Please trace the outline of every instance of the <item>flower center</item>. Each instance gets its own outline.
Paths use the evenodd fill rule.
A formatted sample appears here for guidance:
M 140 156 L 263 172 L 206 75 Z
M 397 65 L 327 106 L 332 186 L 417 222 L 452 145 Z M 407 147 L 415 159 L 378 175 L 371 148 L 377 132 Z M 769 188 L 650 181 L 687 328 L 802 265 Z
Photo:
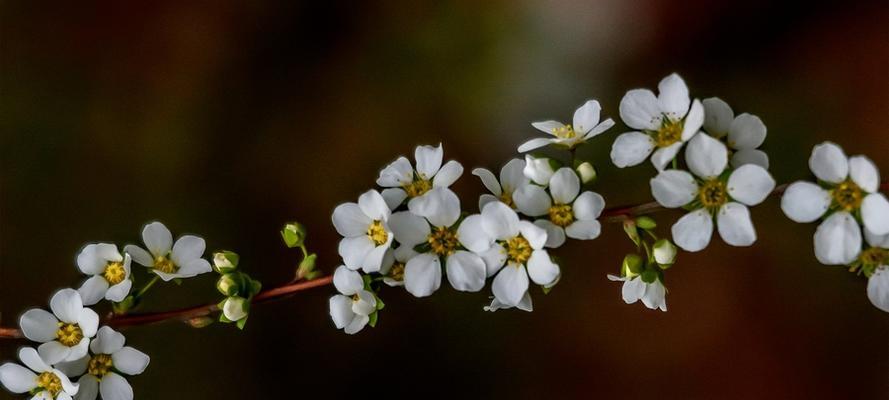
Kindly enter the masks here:
M 154 261 L 154 269 L 166 273 L 174 273 L 178 271 L 179 267 L 168 258 L 165 256 L 157 256 Z
M 526 239 L 520 235 L 507 240 L 505 244 L 508 262 L 516 264 L 524 264 L 530 257 L 532 253 L 532 249 L 527 239 Z
M 77 346 L 83 338 L 83 332 L 77 323 L 68 323 L 58 322 L 59 327 L 56 333 L 58 341 L 64 345 L 70 347 Z
M 403 281 L 405 265 L 402 263 L 395 262 L 391 267 L 389 273 L 389 277 L 397 281 Z
M 88 364 L 88 374 L 96 377 L 101 378 L 109 372 L 113 366 L 113 362 L 111 356 L 107 354 L 98 354 L 93 356 L 92 356 Z
M 388 238 L 388 234 L 384 228 L 381 221 L 375 219 L 369 226 L 367 230 L 367 235 L 376 246 L 382 245 L 386 243 Z
M 859 208 L 863 199 L 863 194 L 861 188 L 856 184 L 850 180 L 848 180 L 841 183 L 833 189 L 832 193 L 835 204 L 840 208 L 846 211 L 852 211 Z
M 123 281 L 125 278 L 126 273 L 121 262 L 112 262 L 107 264 L 105 270 L 102 274 L 106 281 L 111 285 L 115 285 Z
M 725 183 L 717 179 L 715 179 L 704 182 L 700 188 L 698 196 L 700 201 L 703 206 L 709 209 L 714 209 L 724 204 L 728 199 L 726 187 Z
M 40 374 L 36 379 L 37 387 L 47 391 L 51 394 L 53 398 L 60 392 L 62 391 L 62 387 L 61 380 L 54 373 L 46 371 Z
M 432 188 L 432 184 L 429 180 L 425 179 L 419 179 L 415 180 L 409 184 L 403 185 L 403 188 L 409 197 L 412 198 L 417 197 L 426 193 Z
M 512 197 L 512 193 L 505 190 L 504 190 L 500 196 L 499 195 L 499 200 L 510 207 L 514 209 L 516 207 L 513 201 Z
M 563 139 L 576 138 L 576 133 L 572 126 L 573 125 L 568 124 L 561 127 L 552 129 L 552 133 L 557 137 Z
M 662 148 L 667 147 L 679 141 L 680 141 L 683 129 L 683 121 L 672 121 L 668 118 L 664 118 L 661 127 L 655 132 L 655 141 L 657 146 Z
M 885 263 L 889 263 L 889 249 L 885 249 L 877 247 L 872 247 L 860 252 L 859 260 L 862 264 L 870 266 L 871 265 L 881 265 Z
M 561 204 L 556 204 L 549 208 L 548 212 L 550 220 L 556 225 L 563 227 L 570 225 L 574 221 L 574 217 L 571 205 Z
M 440 227 L 434 229 L 431 234 L 427 237 L 427 241 L 430 245 L 433 252 L 440 256 L 445 256 L 453 254 L 458 245 L 458 239 L 456 233 L 447 228 Z

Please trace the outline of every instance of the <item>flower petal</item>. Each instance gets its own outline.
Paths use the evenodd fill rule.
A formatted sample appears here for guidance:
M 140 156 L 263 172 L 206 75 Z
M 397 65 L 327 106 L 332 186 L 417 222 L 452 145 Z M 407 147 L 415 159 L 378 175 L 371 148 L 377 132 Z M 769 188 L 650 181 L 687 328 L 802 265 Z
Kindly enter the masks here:
M 624 281 L 622 288 L 622 298 L 626 304 L 632 304 L 643 298 L 647 286 L 642 279 L 637 277 L 637 278 Z
M 358 205 L 363 214 L 370 218 L 371 220 L 382 221 L 386 221 L 389 217 L 391 213 L 390 208 L 380 193 L 375 190 L 370 190 L 360 195 L 358 201 Z
M 660 126 L 662 117 L 661 110 L 658 101 L 653 92 L 647 89 L 634 89 L 627 92 L 622 99 L 619 106 L 619 114 L 626 125 L 634 129 L 645 130 L 656 130 Z
M 599 221 L 595 220 L 577 220 L 565 228 L 565 231 L 568 237 L 579 240 L 591 240 L 597 238 L 601 231 L 601 225 Z
M 862 202 L 861 207 L 861 214 L 864 225 L 870 232 L 880 235 L 889 234 L 889 200 L 881 193 L 873 193 L 866 196 Z
M 59 370 L 64 374 L 68 376 L 74 377 L 82 375 L 87 372 L 89 362 L 91 358 L 90 356 L 86 356 L 79 359 L 72 361 L 58 363 L 54 367 Z
M 496 240 L 505 240 L 516 236 L 519 232 L 519 219 L 516 213 L 508 206 L 499 201 L 495 203 L 491 203 L 485 206 L 481 213 L 482 219 L 482 227 L 489 236 Z
M 478 206 L 479 210 L 483 209 L 485 205 L 486 205 L 492 202 L 499 202 L 500 200 L 499 198 L 494 196 L 486 193 L 481 195 L 480 194 Z
M 173 246 L 171 258 L 177 266 L 182 266 L 187 265 L 192 261 L 201 257 L 205 251 L 206 245 L 204 239 L 191 235 L 184 235 L 177 240 Z
M 698 133 L 702 126 L 704 121 L 704 109 L 700 101 L 694 100 L 685 119 L 681 136 L 681 141 L 687 141 L 693 137 L 697 133 Z
M 881 235 L 877 235 L 865 228 L 864 230 L 864 234 L 866 241 L 870 246 L 874 247 L 878 247 L 886 249 L 889 249 L 889 233 Z
M 76 323 L 81 314 L 83 307 L 82 299 L 76 290 L 68 288 L 69 289 L 62 289 L 56 292 L 51 299 L 50 303 L 50 307 L 56 317 L 63 322 L 70 323 Z
M 354 312 L 352 310 L 352 303 L 351 298 L 343 295 L 334 295 L 329 300 L 329 309 L 330 315 L 335 325 L 338 329 L 342 329 L 351 322 L 354 316 Z
M 485 231 L 482 225 L 482 216 L 478 214 L 474 214 L 465 218 L 458 228 L 457 236 L 461 244 L 468 250 L 479 253 L 488 250 L 493 243 L 493 240 Z
M 703 126 L 707 133 L 715 137 L 720 138 L 726 136 L 734 119 L 734 112 L 726 102 L 716 97 L 703 99 L 702 103 L 705 117 Z
M 152 255 L 159 256 L 165 256 L 171 251 L 173 240 L 171 232 L 161 222 L 153 222 L 146 225 L 143 229 L 142 234 L 143 240 L 148 250 Z
M 585 191 L 576 198 L 572 207 L 574 215 L 578 220 L 593 220 L 599 217 L 605 206 L 605 201 L 603 197 L 597 193 L 589 191 Z
M 8 362 L 0 365 L 0 383 L 8 390 L 13 393 L 19 394 L 28 392 L 32 389 L 36 387 L 37 375 L 26 368 L 14 363 Z
M 472 170 L 472 174 L 479 177 L 485 187 L 493 194 L 498 197 L 502 194 L 502 190 L 500 185 L 495 176 L 491 171 L 484 168 L 476 168 Z
M 382 267 L 386 254 L 389 252 L 394 235 L 388 234 L 387 242 L 381 245 L 374 247 L 365 257 L 361 265 L 361 269 L 366 273 L 370 273 L 379 272 Z
M 529 243 L 533 250 L 541 250 L 547 241 L 547 234 L 546 230 L 528 221 L 523 220 L 518 222 L 518 228 L 521 234 Z
M 356 333 L 360 331 L 368 324 L 369 320 L 369 316 L 363 315 L 356 315 L 348 325 L 344 327 L 344 332 L 351 335 Z
M 589 100 L 576 110 L 573 116 L 573 128 L 578 135 L 583 135 L 590 131 L 599 123 L 601 107 L 598 101 L 594 100 Z
M 352 311 L 358 315 L 369 315 L 373 313 L 376 309 L 377 302 L 374 294 L 369 291 L 365 290 L 361 290 L 357 293 L 358 299 L 356 302 L 353 298 Z
M 55 364 L 64 361 L 72 361 L 80 357 L 74 357 L 70 360 L 68 359 L 72 351 L 72 347 L 66 346 L 57 341 L 52 341 L 41 344 L 38 348 L 40 358 L 49 364 Z
M 395 209 L 402 204 L 407 197 L 407 193 L 403 189 L 399 188 L 389 188 L 383 190 L 380 192 L 390 210 L 394 210 Z
M 495 244 L 485 251 L 479 254 L 485 263 L 486 271 L 486 277 L 490 277 L 497 273 L 506 261 L 507 257 L 505 249 L 501 246 Z
M 345 203 L 337 206 L 332 215 L 332 221 L 335 228 L 340 235 L 344 237 L 354 237 L 364 235 L 372 221 L 361 209 L 356 203 Z
M 590 131 L 580 138 L 580 140 L 584 141 L 599 135 L 603 133 L 615 125 L 615 122 L 611 118 L 607 118 L 607 119 L 603 121 L 591 129 Z
M 351 238 L 345 238 L 340 241 L 338 248 L 338 253 L 343 259 L 345 265 L 351 269 L 357 269 L 361 267 L 366 257 L 374 248 L 374 243 L 365 235 Z
M 482 289 L 485 285 L 486 273 L 486 267 L 484 262 L 478 255 L 465 251 L 458 251 L 447 258 L 446 265 L 446 271 L 448 279 L 452 287 L 459 291 L 476 292 Z
M 425 145 L 417 146 L 415 150 L 416 169 L 422 179 L 431 179 L 438 171 L 442 165 L 443 157 L 443 149 L 441 143 L 436 147 Z
M 727 191 L 732 198 L 744 204 L 751 206 L 759 204 L 771 193 L 775 186 L 775 181 L 765 169 L 757 165 L 747 164 L 733 171 L 728 180 L 727 187 Z
M 550 135 L 555 135 L 555 131 L 565 126 L 560 122 L 552 120 L 547 120 L 545 121 L 533 122 L 531 124 L 534 128 L 539 130 Z
M 51 368 L 39 355 L 38 351 L 30 347 L 24 347 L 18 350 L 18 356 L 24 365 L 37 373 L 51 371 Z
M 696 252 L 705 248 L 709 244 L 713 229 L 713 223 L 712 218 L 706 209 L 703 208 L 689 213 L 682 217 L 672 226 L 671 231 L 675 244 L 685 250 L 691 252 Z
M 702 178 L 709 179 L 719 176 L 726 168 L 728 161 L 728 154 L 727 149 L 723 143 L 716 139 L 708 135 L 696 135 L 689 143 L 685 153 L 685 158 L 689 168 L 694 174 Z
M 767 129 L 765 125 L 759 117 L 746 113 L 737 116 L 732 122 L 730 130 L 727 138 L 729 146 L 735 149 L 754 149 L 759 147 L 765 140 L 767 133 Z
M 124 300 L 129 293 L 132 287 L 132 280 L 126 279 L 119 283 L 110 287 L 105 294 L 105 299 L 109 301 L 116 302 L 120 302 Z
M 440 288 L 441 276 L 441 268 L 439 258 L 433 254 L 425 253 L 417 256 L 408 261 L 405 267 L 404 275 L 405 289 L 416 297 L 425 297 L 430 295 Z
M 666 303 L 665 301 L 666 289 L 660 281 L 656 279 L 656 281 L 646 286 L 644 295 L 642 296 L 642 300 L 646 307 L 653 310 L 658 309 L 662 311 L 666 311 Z
M 848 162 L 849 168 L 849 175 L 854 182 L 866 192 L 873 193 L 879 189 L 880 179 L 878 170 L 874 163 L 868 158 L 864 156 L 854 156 L 849 158 Z
M 767 154 L 761 150 L 753 149 L 743 149 L 734 153 L 731 158 L 731 164 L 734 169 L 744 165 L 751 164 L 760 166 L 766 169 L 769 169 L 769 159 Z
M 134 261 L 141 265 L 148 267 L 153 267 L 154 260 L 150 253 L 140 247 L 133 245 L 128 245 L 124 247 L 124 252 L 130 255 Z
M 885 312 L 889 312 L 889 267 L 883 266 L 877 269 L 873 275 L 869 278 L 867 288 L 867 296 L 874 306 Z
M 579 178 L 572 168 L 564 167 L 554 173 L 550 180 L 550 191 L 553 199 L 556 204 L 571 204 L 577 196 L 580 189 L 580 182 Z
M 526 164 L 523 170 L 523 174 L 532 181 L 540 185 L 547 185 L 554 172 L 547 158 L 535 158 L 526 154 L 525 159 Z
M 548 211 L 552 204 L 550 197 L 542 187 L 535 185 L 526 185 L 516 190 L 513 194 L 512 198 L 519 212 L 532 217 L 540 216 L 548 213 Z
M 847 212 L 840 211 L 833 214 L 819 225 L 814 236 L 814 244 L 816 257 L 823 265 L 846 265 L 854 261 L 861 251 L 862 238 L 859 226 L 854 217 Z
M 492 291 L 495 297 L 503 304 L 514 307 L 518 305 L 527 291 L 529 283 L 529 279 L 524 265 L 514 264 L 510 264 L 500 270 L 492 284 Z
M 96 252 L 96 244 L 89 244 L 80 251 L 77 257 L 76 262 L 79 269 L 85 274 L 94 275 L 102 273 L 104 270 L 107 262 L 99 257 Z
M 93 310 L 88 308 L 84 308 L 81 313 L 77 321 L 77 323 L 81 329 L 83 336 L 87 338 L 91 338 L 95 336 L 98 330 L 99 318 L 98 314 Z
M 30 340 L 41 343 L 51 341 L 55 339 L 59 321 L 54 315 L 42 309 L 33 308 L 27 311 L 22 315 L 19 321 L 19 325 L 24 336 Z
M 408 211 L 401 211 L 393 214 L 388 221 L 388 225 L 398 242 L 411 247 L 426 241 L 431 232 L 429 224 L 424 218 Z
M 333 283 L 336 289 L 342 294 L 349 296 L 353 295 L 364 288 L 364 283 L 360 273 L 352 270 L 345 266 L 339 266 L 335 271 L 333 278 Z
M 563 245 L 566 240 L 565 230 L 561 227 L 556 225 L 548 220 L 541 219 L 534 221 L 535 225 L 545 230 L 546 232 L 546 241 L 544 246 L 550 248 L 557 248 Z
M 744 247 L 752 245 L 756 240 L 757 236 L 751 220 L 749 211 L 747 207 L 739 203 L 729 202 L 721 207 L 717 215 L 717 225 L 719 234 L 726 243 L 733 246 Z
M 76 400 L 97 400 L 99 393 L 99 381 L 95 376 L 87 374 L 81 377 L 78 381 L 78 387 Z
M 500 175 L 500 186 L 505 192 L 510 193 L 530 183 L 530 179 L 525 176 L 523 171 L 526 165 L 524 160 L 515 158 L 511 160 L 501 168 Z
M 107 326 L 103 326 L 98 330 L 96 339 L 90 343 L 90 350 L 95 354 L 111 354 L 123 348 L 125 341 L 124 335 Z
M 674 208 L 681 207 L 692 202 L 698 194 L 698 186 L 693 176 L 689 173 L 682 170 L 672 169 L 660 172 L 658 175 L 650 180 L 650 185 L 653 197 L 661 205 L 668 208 Z
M 617 137 L 613 144 L 610 156 L 614 165 L 621 168 L 638 165 L 644 161 L 651 153 L 655 146 L 654 142 L 650 136 L 640 132 L 626 132 Z
M 463 165 L 454 160 L 450 160 L 438 171 L 433 180 L 433 187 L 441 187 L 446 188 L 450 186 L 459 179 L 463 172 Z
M 200 259 L 195 259 L 182 266 L 174 275 L 178 278 L 188 278 L 196 276 L 200 274 L 211 272 L 212 268 L 207 260 L 198 258 Z
M 517 153 L 523 153 L 535 150 L 556 142 L 556 140 L 551 138 L 533 138 L 521 144 L 517 149 Z
M 839 183 L 847 178 L 849 170 L 849 165 L 847 157 L 841 148 L 836 144 L 829 142 L 825 142 L 815 146 L 809 159 L 809 166 L 813 173 L 821 180 L 832 183 Z
M 689 109 L 690 100 L 688 88 L 682 78 L 677 74 L 674 73 L 661 80 L 658 86 L 658 104 L 661 111 L 672 119 L 677 120 L 685 116 Z
M 117 374 L 112 372 L 110 372 L 101 378 L 99 385 L 99 390 L 102 400 L 132 400 L 134 397 L 133 390 L 129 383 L 124 378 Z
M 409 160 L 402 156 L 382 169 L 376 182 L 379 186 L 386 187 L 397 187 L 409 184 L 413 181 L 413 168 Z
M 684 144 L 684 142 L 678 142 L 666 147 L 657 149 L 652 155 L 651 160 L 652 164 L 657 171 L 663 171 L 669 163 L 670 163 L 674 160 Z
M 830 193 L 819 186 L 810 182 L 798 181 L 790 185 L 785 191 L 781 199 L 781 207 L 786 216 L 793 221 L 800 223 L 807 223 L 815 221 L 823 215 L 828 209 L 831 203 L 831 197 Z
M 550 257 L 546 250 L 534 250 L 528 261 L 528 267 L 527 271 L 530 278 L 533 282 L 539 285 L 547 286 L 556 281 L 560 274 L 559 266 L 551 261 Z
M 131 347 L 127 346 L 120 349 L 112 354 L 112 360 L 116 369 L 125 374 L 130 375 L 138 375 L 144 372 L 150 361 L 150 357 L 144 353 Z
M 460 216 L 460 201 L 454 192 L 447 188 L 437 187 L 428 192 L 422 196 L 412 199 L 408 205 L 410 212 L 419 216 L 424 217 L 434 226 L 439 227 L 449 227 L 455 224 Z

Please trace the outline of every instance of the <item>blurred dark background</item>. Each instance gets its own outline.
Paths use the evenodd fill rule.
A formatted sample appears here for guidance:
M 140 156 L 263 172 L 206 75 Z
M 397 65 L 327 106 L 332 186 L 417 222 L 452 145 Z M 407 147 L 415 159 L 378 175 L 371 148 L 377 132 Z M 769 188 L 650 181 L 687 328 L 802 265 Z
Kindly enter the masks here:
M 867 153 L 889 178 L 889 6 L 888 2 L 652 1 L 517 1 L 407 2 L 217 2 L 85 3 L 3 2 L 0 50 L 0 310 L 7 327 L 29 306 L 45 306 L 53 290 L 80 283 L 73 257 L 85 242 L 136 243 L 142 224 L 157 218 L 177 234 L 195 233 L 207 238 L 208 248 L 239 251 L 243 267 L 269 287 L 288 281 L 298 257 L 283 247 L 277 232 L 284 221 L 301 220 L 310 230 L 309 244 L 328 273 L 337 265 L 336 234 L 328 219 L 333 207 L 372 187 L 379 168 L 422 143 L 444 143 L 446 159 L 458 158 L 468 169 L 456 187 L 466 209 L 475 210 L 482 187 L 468 171 L 477 165 L 499 170 L 523 140 L 538 135 L 528 123 L 543 118 L 566 119 L 588 97 L 601 100 L 605 115 L 618 120 L 617 105 L 626 89 L 655 86 L 668 72 L 679 71 L 697 98 L 719 95 L 737 111 L 759 114 L 770 129 L 766 144 L 778 182 L 809 177 L 806 161 L 812 145 L 830 139 L 842 145 L 849 154 Z M 811 250 L 814 225 L 796 225 L 784 217 L 775 198 L 752 210 L 760 239 L 753 248 L 730 248 L 717 239 L 703 253 L 685 254 L 668 274 L 668 313 L 622 304 L 619 285 L 606 280 L 632 246 L 616 225 L 607 226 L 596 242 L 572 242 L 562 249 L 563 280 L 549 296 L 534 291 L 535 312 L 482 312 L 489 292 L 462 294 L 445 287 L 431 298 L 418 300 L 397 289 L 383 292 L 387 306 L 377 327 L 351 337 L 335 330 L 326 313 L 330 286 L 255 308 L 244 333 L 220 324 L 199 330 L 175 323 L 126 330 L 128 342 L 153 358 L 145 374 L 131 379 L 137 398 L 357 397 L 366 394 L 422 398 L 889 398 L 889 317 L 868 303 L 864 280 L 839 268 L 818 265 Z M 607 159 L 611 142 L 625 127 L 619 125 L 580 150 L 598 165 L 602 178 L 597 187 L 611 206 L 649 201 L 650 165 L 617 171 Z M 155 289 L 144 310 L 162 310 L 216 300 L 212 274 Z M 11 359 L 22 341 L 3 341 L 0 359 Z M 680 214 L 664 212 L 656 217 L 667 228 Z

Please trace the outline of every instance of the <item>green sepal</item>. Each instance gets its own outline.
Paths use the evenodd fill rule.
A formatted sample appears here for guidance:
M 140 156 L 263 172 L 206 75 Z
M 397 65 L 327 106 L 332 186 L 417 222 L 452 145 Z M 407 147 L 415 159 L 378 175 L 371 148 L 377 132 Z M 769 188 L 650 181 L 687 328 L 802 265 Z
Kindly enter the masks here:
M 640 216 L 635 219 L 635 224 L 640 228 L 644 230 L 650 230 L 656 228 L 657 224 L 653 218 L 646 216 Z
M 555 286 L 548 286 L 550 287 L 544 286 L 540 286 L 543 293 L 545 295 L 549 294 L 554 287 Z
M 305 227 L 297 222 L 292 222 L 285 225 L 280 232 L 285 245 L 289 248 L 293 248 L 303 246 L 307 232 L 306 233 Z
M 374 297 L 376 301 L 376 310 L 382 310 L 385 306 L 385 304 L 381 298 L 375 293 L 373 293 Z
M 249 318 L 249 315 L 241 319 L 236 322 L 236 325 L 238 329 L 243 330 L 248 318 Z
M 375 311 L 369 315 L 369 319 L 368 323 L 371 327 L 375 327 L 378 320 L 378 317 L 379 311 Z
M 642 273 L 640 277 L 645 283 L 654 283 L 658 278 L 658 271 L 654 269 L 650 268 L 649 268 L 642 272 Z

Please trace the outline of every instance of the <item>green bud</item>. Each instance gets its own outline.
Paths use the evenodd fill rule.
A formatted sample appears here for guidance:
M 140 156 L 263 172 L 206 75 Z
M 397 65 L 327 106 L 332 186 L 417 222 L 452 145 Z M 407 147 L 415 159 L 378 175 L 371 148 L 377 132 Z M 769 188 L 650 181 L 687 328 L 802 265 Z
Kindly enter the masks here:
M 222 251 L 214 253 L 213 261 L 214 263 L 214 268 L 218 273 L 223 274 L 234 271 L 237 267 L 239 262 L 239 257 L 236 253 L 229 251 Z
M 656 224 L 655 220 L 647 216 L 641 216 L 636 218 L 635 222 L 638 227 L 645 230 L 650 230 L 656 228 Z
M 630 278 L 634 277 L 640 274 L 642 270 L 643 266 L 643 259 L 639 255 L 635 254 L 627 254 L 623 261 L 621 272 L 623 276 Z
M 658 276 L 658 274 L 656 270 L 652 268 L 648 268 L 650 269 L 647 269 L 643 272 L 642 273 L 640 278 L 646 283 L 653 283 L 657 280 Z
M 678 252 L 677 248 L 669 239 L 661 239 L 655 242 L 653 251 L 655 260 L 662 268 L 666 269 L 674 263 Z
M 636 223 L 632 220 L 625 220 L 623 224 L 623 228 L 625 232 L 630 239 L 634 243 L 638 246 L 640 245 L 640 239 Z
M 222 295 L 229 296 L 237 295 L 240 291 L 243 282 L 243 278 L 240 273 L 226 273 L 220 277 L 217 281 L 216 285 L 217 289 Z
M 223 314 L 229 321 L 238 321 L 246 317 L 249 311 L 249 300 L 237 296 L 233 296 L 226 299 L 222 307 Z
M 306 277 L 309 273 L 313 272 L 316 264 L 317 254 L 312 253 L 307 256 L 301 261 L 297 270 L 297 279 L 302 279 Z
M 306 235 L 306 231 L 303 225 L 296 222 L 292 222 L 285 225 L 281 232 L 282 237 L 286 245 L 290 248 L 303 246 Z
M 576 172 L 577 172 L 581 180 L 582 184 L 589 184 L 595 181 L 597 177 L 597 172 L 591 163 L 587 162 L 583 162 L 576 168 Z

